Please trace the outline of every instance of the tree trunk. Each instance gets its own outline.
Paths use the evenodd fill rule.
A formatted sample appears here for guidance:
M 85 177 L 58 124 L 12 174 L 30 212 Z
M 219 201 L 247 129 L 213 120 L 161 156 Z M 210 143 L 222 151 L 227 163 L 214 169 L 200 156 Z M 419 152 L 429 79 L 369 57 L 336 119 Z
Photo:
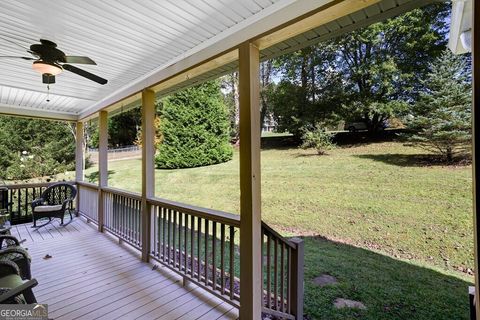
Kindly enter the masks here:
M 453 160 L 453 151 L 451 146 L 448 146 L 446 149 L 446 154 L 447 162 L 452 162 Z

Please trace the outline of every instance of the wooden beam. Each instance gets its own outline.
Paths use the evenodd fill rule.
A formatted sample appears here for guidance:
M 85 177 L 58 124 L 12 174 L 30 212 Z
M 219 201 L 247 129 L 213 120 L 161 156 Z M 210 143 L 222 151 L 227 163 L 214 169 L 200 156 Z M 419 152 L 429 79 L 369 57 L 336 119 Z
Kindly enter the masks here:
M 101 111 L 99 114 L 98 128 L 99 132 L 99 139 L 98 162 L 98 184 L 99 188 L 98 193 L 98 230 L 103 233 L 104 217 L 104 205 L 102 188 L 108 186 L 108 111 Z
M 148 263 L 151 243 L 151 206 L 147 201 L 147 199 L 153 197 L 155 193 L 155 169 L 154 164 L 155 148 L 154 144 L 155 136 L 155 92 L 152 90 L 144 90 L 142 93 L 142 106 L 141 110 L 142 116 L 142 216 L 141 220 L 142 228 L 142 260 Z
M 35 118 L 49 120 L 54 120 L 77 121 L 78 117 L 76 114 L 56 112 L 49 111 L 45 110 L 37 109 L 26 108 L 13 105 L 0 104 L 0 114 L 5 115 L 22 117 L 27 118 Z
M 381 1 L 382 0 L 336 0 L 325 5 L 316 10 L 316 14 L 311 12 L 305 15 L 287 23 L 280 27 L 276 31 L 270 32 L 266 35 L 254 40 L 254 43 L 262 50 L 283 41 L 291 38 L 332 21 L 365 8 Z
M 480 206 L 479 202 L 480 196 L 480 191 L 479 187 L 480 179 L 480 170 L 476 167 L 479 163 L 480 155 L 480 126 L 480 38 L 480 4 L 476 1 L 472 0 L 472 15 L 472 53 L 473 91 L 472 114 L 473 145 L 472 154 L 473 161 L 472 165 L 473 175 L 473 204 L 474 246 L 475 292 L 476 319 L 480 320 L 480 301 L 479 297 L 480 291 L 480 287 L 479 283 L 480 279 L 480 242 Z
M 249 319 L 255 320 L 261 318 L 262 303 L 261 262 L 261 183 L 260 160 L 260 135 L 259 74 L 259 48 L 250 43 L 243 43 L 239 49 L 239 79 L 240 121 L 239 125 L 240 135 L 240 254 L 240 285 L 242 293 L 240 297 L 240 319 L 244 320 Z
M 81 122 L 76 122 L 75 138 L 76 142 L 75 157 L 75 167 L 76 179 L 75 177 L 76 182 L 82 182 L 84 179 L 85 157 L 84 150 L 84 124 Z M 77 185 L 76 208 L 77 217 L 80 211 L 80 193 Z

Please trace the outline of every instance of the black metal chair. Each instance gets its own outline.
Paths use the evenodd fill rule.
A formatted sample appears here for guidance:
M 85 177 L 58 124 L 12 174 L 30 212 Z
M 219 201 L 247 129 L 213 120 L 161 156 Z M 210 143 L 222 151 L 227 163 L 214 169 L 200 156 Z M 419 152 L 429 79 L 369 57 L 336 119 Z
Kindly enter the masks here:
M 61 225 L 63 225 L 65 213 L 67 209 L 70 216 L 70 221 L 73 219 L 71 207 L 76 196 L 77 192 L 76 188 L 72 185 L 67 183 L 55 183 L 47 188 L 42 194 L 40 198 L 35 200 L 31 203 L 33 220 L 33 227 L 37 229 L 36 221 L 43 218 L 49 218 L 48 222 L 37 227 L 38 228 L 50 223 L 52 218 L 61 218 Z

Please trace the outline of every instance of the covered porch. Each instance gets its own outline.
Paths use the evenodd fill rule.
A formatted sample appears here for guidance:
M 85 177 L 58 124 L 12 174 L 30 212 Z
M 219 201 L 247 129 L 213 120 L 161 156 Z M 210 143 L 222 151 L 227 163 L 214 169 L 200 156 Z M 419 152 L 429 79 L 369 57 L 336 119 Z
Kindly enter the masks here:
M 50 304 L 50 317 L 70 319 L 116 318 L 211 319 L 259 319 L 262 312 L 288 319 L 303 319 L 303 242 L 299 239 L 287 239 L 261 221 L 261 190 L 259 108 L 259 62 L 434 2 L 429 0 L 336 0 L 302 1 L 224 1 L 215 6 L 203 1 L 195 4 L 185 1 L 184 6 L 150 7 L 128 0 L 120 7 L 113 7 L 100 19 L 94 11 L 106 9 L 89 0 L 75 7 L 72 1 L 66 1 L 65 11 L 52 7 L 47 1 L 31 6 L 24 1 L 8 1 L 0 5 L 8 18 L 1 36 L 26 45 L 29 39 L 53 37 L 71 52 L 88 52 L 99 64 L 99 70 L 112 80 L 106 87 L 97 87 L 72 77 L 58 78 L 57 90 L 51 93 L 17 62 L 0 71 L 0 113 L 9 115 L 71 121 L 76 124 L 76 180 L 71 182 L 77 186 L 76 212 L 80 215 L 69 225 L 59 228 L 56 223 L 35 231 L 22 224 L 14 226 L 12 234 L 24 240 L 33 257 L 32 272 L 39 282 L 36 292 L 38 301 Z M 154 123 L 156 99 L 190 86 L 218 77 L 234 70 L 240 71 L 240 215 L 197 207 L 156 197 L 154 181 Z M 140 105 L 142 112 L 142 193 L 135 193 L 108 187 L 108 117 Z M 85 183 L 84 123 L 93 119 L 99 122 L 99 184 Z M 11 185 L 12 213 L 23 223 L 30 219 L 28 203 L 49 184 Z M 30 13 L 44 15 L 53 10 L 64 19 L 55 24 L 39 22 L 39 27 L 32 23 Z M 62 22 L 69 27 L 64 30 L 79 30 L 79 37 L 57 31 Z M 120 62 L 111 63 L 102 57 L 112 53 Z M 63 285 L 64 281 L 75 285 L 75 293 Z M 16 54 L 14 45 L 1 54 Z M 119 262 L 118 267 L 109 265 L 111 260 Z M 52 265 L 58 267 L 59 273 L 51 271 Z M 99 292 L 97 282 L 105 285 Z M 53 258 L 44 259 L 46 253 Z

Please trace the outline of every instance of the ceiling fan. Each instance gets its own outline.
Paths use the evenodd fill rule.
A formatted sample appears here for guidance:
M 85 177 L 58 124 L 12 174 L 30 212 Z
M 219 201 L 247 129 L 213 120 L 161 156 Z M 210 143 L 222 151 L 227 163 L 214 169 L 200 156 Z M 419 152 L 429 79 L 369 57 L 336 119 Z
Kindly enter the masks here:
M 32 44 L 27 52 L 31 54 L 34 57 L 16 56 L 0 56 L 0 58 L 16 58 L 26 60 L 33 61 L 32 69 L 42 74 L 42 82 L 46 84 L 51 84 L 55 83 L 55 76 L 66 70 L 81 76 L 98 83 L 104 85 L 109 81 L 89 72 L 74 66 L 70 64 L 82 64 L 97 65 L 94 61 L 88 57 L 84 56 L 68 56 L 62 51 L 57 48 L 57 44 L 51 41 L 43 39 L 40 39 L 40 44 Z

